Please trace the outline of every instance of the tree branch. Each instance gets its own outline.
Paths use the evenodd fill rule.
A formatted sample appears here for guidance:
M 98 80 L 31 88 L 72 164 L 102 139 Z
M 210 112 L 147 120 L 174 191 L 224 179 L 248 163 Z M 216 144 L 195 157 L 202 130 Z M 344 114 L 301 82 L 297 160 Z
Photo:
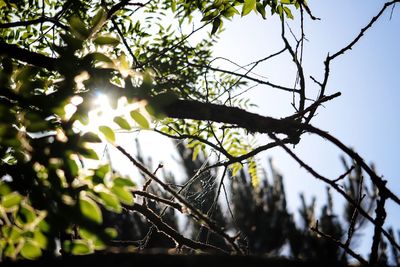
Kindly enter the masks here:
M 359 254 L 358 254 L 351 249 L 348 245 L 344 244 L 338 240 L 329 235 L 326 234 L 322 232 L 318 229 L 318 224 L 316 227 L 312 227 L 309 229 L 315 232 L 319 235 L 332 242 L 337 245 L 337 246 L 342 248 L 345 252 L 360 262 L 361 264 L 366 265 L 369 263 Z
M 118 150 L 128 158 L 134 166 L 135 166 L 143 173 L 153 180 L 162 187 L 165 191 L 169 193 L 188 208 L 197 219 L 204 222 L 209 228 L 209 229 L 223 237 L 234 250 L 238 253 L 242 254 L 241 250 L 235 242 L 235 239 L 224 232 L 218 225 L 205 215 L 186 201 L 183 197 L 173 190 L 166 184 L 149 171 L 146 167 L 136 160 L 120 146 L 116 146 L 117 150 Z
M 377 201 L 376 213 L 373 240 L 371 248 L 370 258 L 369 263 L 371 266 L 375 266 L 375 265 L 378 261 L 379 244 L 381 241 L 381 229 L 383 226 L 384 222 L 386 218 L 386 214 L 385 207 L 386 198 L 380 191 L 380 196 L 378 200 Z
M 324 182 L 330 186 L 343 196 L 345 200 L 358 210 L 358 212 L 374 225 L 376 225 L 374 220 L 357 202 L 348 195 L 346 193 L 340 186 L 333 181 L 321 175 L 303 161 L 294 153 L 280 140 L 274 135 L 270 133 L 270 137 L 279 142 L 281 147 L 302 167 L 304 168 L 311 174 L 316 178 Z M 378 226 L 380 230 L 393 246 L 400 250 L 400 246 L 390 234 L 382 227 Z
M 291 136 L 300 128 L 300 124 L 292 120 L 281 119 L 277 119 L 270 117 L 263 116 L 240 109 L 240 108 L 201 102 L 189 100 L 178 100 L 163 108 L 166 115 L 172 118 L 185 119 L 189 119 L 218 122 L 236 125 L 245 129 L 251 132 L 268 133 L 274 132 L 275 133 L 282 133 Z
M 143 215 L 148 220 L 160 231 L 164 233 L 176 241 L 179 245 L 183 245 L 194 250 L 198 249 L 208 251 L 218 252 L 221 253 L 228 254 L 228 252 L 214 246 L 189 239 L 185 237 L 179 233 L 170 226 L 162 221 L 162 219 L 155 213 L 151 210 L 140 204 L 134 203 L 132 206 L 124 205 L 124 209 L 131 211 L 135 211 Z
M 59 70 L 58 69 L 61 63 L 59 59 L 53 58 L 43 55 L 39 53 L 32 52 L 26 49 L 21 48 L 16 45 L 10 44 L 0 41 L 0 55 L 4 55 L 11 58 L 39 67 L 41 67 L 51 71 Z
M 50 22 L 61 28 L 65 30 L 69 30 L 69 28 L 58 21 L 58 20 L 44 16 L 39 18 L 26 21 L 22 21 L 5 23 L 0 23 L 0 29 L 5 28 L 19 27 L 23 26 L 25 27 L 30 25 L 42 23 L 46 22 Z
M 284 91 L 291 92 L 299 93 L 299 90 L 297 89 L 290 88 L 275 84 L 274 84 L 270 82 L 261 80 L 250 76 L 245 74 L 241 74 L 236 72 L 218 68 L 213 67 L 209 66 L 204 66 L 199 64 L 191 63 L 185 63 L 188 65 L 194 67 L 201 68 L 205 68 L 214 71 L 224 73 L 243 78 L 249 80 L 272 87 L 273 88 L 279 89 Z
M 331 56 L 328 57 L 329 61 L 334 59 L 340 55 L 345 53 L 346 51 L 351 50 L 353 46 L 357 43 L 368 29 L 372 27 L 374 23 L 375 23 L 388 7 L 396 3 L 399 3 L 400 1 L 400 0 L 396 0 L 389 2 L 385 3 L 381 10 L 379 11 L 377 15 L 372 18 L 371 20 L 365 27 L 361 29 L 360 33 L 356 36 L 356 38 L 351 41 L 348 45 L 344 47 L 340 50 Z

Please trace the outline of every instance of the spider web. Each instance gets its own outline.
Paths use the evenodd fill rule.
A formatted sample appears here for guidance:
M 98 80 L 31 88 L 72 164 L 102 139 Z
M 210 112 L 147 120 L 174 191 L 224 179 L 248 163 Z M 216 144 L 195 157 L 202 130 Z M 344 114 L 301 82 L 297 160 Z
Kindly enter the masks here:
M 193 177 L 188 180 L 183 186 L 181 190 L 181 194 L 186 200 L 197 208 L 203 211 L 208 211 L 214 201 L 217 184 L 216 177 L 210 170 L 204 170 L 207 166 L 207 162 L 205 162 Z

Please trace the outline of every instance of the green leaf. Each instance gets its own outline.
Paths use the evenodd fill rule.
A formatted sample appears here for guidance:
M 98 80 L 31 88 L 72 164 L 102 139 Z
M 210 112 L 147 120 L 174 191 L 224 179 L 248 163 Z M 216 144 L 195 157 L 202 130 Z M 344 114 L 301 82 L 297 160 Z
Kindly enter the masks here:
M 95 175 L 103 180 L 110 171 L 111 169 L 109 164 L 104 164 L 106 165 L 100 165 L 95 171 Z
M 171 9 L 174 13 L 176 10 L 176 0 L 172 0 L 171 3 Z
M 80 210 L 82 214 L 86 219 L 90 220 L 99 224 L 102 223 L 102 214 L 100 209 L 97 204 L 93 200 L 88 197 L 84 196 L 81 196 L 79 200 L 79 204 Z
M 108 45 L 115 46 L 119 44 L 120 43 L 119 39 L 116 38 L 111 36 L 100 36 L 94 39 L 94 43 L 100 45 Z
M 244 0 L 243 9 L 242 7 L 242 12 L 241 16 L 245 16 L 251 12 L 252 10 L 256 10 L 256 0 Z
M 133 120 L 134 118 L 135 122 L 143 128 L 145 129 L 149 129 L 150 127 L 149 123 L 145 117 L 139 112 L 136 110 L 132 111 L 131 110 L 130 114 Z
M 264 20 L 265 18 L 266 20 L 266 14 L 265 7 L 259 2 L 257 2 L 256 6 L 258 13 L 259 11 L 262 16 Z
M 6 183 L 2 182 L 0 182 L 0 196 L 6 195 L 10 193 L 11 192 L 11 188 Z
M 97 154 L 93 149 L 87 148 L 78 147 L 78 150 L 79 154 L 88 159 L 99 160 L 99 158 Z
M 283 9 L 286 15 L 286 17 L 291 18 L 289 19 L 293 19 L 294 18 L 292 14 L 290 9 L 289 8 L 284 6 Z
M 100 143 L 102 142 L 100 138 L 94 133 L 90 132 L 89 132 L 85 133 L 85 134 L 81 136 L 81 140 L 84 142 L 95 143 Z
M 112 239 L 115 239 L 117 237 L 118 233 L 116 229 L 109 227 L 105 229 L 106 234 Z
M 1 227 L 1 232 L 3 237 L 6 237 L 9 241 L 16 242 L 19 240 L 23 232 L 20 228 L 16 226 L 12 226 L 4 225 Z
M 92 27 L 95 28 L 99 26 L 99 24 L 101 24 L 104 20 L 105 18 L 106 20 L 106 15 L 104 9 L 102 8 L 101 7 L 94 17 L 92 21 Z
M 63 246 L 65 251 L 74 255 L 85 255 L 89 254 L 93 252 L 93 249 L 88 245 L 87 241 L 83 240 L 74 240 L 72 241 L 68 240 L 64 242 Z
M 197 157 L 199 152 L 200 152 L 200 148 L 202 148 L 198 145 L 196 146 L 195 147 L 193 151 L 192 157 L 192 161 L 195 161 Z
M 79 168 L 77 162 L 73 159 L 69 158 L 66 160 L 66 164 L 68 167 L 70 172 L 73 177 L 77 176 L 79 173 Z
M 102 53 L 96 52 L 94 52 L 89 54 L 85 57 L 91 57 L 93 60 L 102 62 L 111 63 L 113 62 L 110 58 Z
M 217 10 L 215 10 L 210 13 L 208 13 L 203 17 L 201 21 L 209 21 L 216 18 L 219 14 L 219 11 Z
M 105 243 L 94 233 L 86 229 L 82 228 L 79 229 L 79 234 L 85 241 L 90 240 L 92 245 L 94 245 L 94 249 L 104 249 L 105 247 Z
M 280 0 L 281 4 L 292 4 L 296 1 L 293 0 Z
M 221 13 L 223 17 L 228 18 L 228 19 L 232 17 L 236 14 L 240 14 L 239 11 L 236 10 L 236 8 L 229 6 L 231 7 L 229 7 Z
M 104 201 L 105 207 L 106 208 L 110 210 L 115 212 L 120 213 L 122 209 L 119 201 L 117 197 L 113 194 L 105 190 L 103 190 L 98 193 L 101 199 Z
M 26 224 L 32 223 L 36 218 L 37 217 L 33 208 L 25 204 L 22 204 L 18 211 L 16 218 L 16 222 L 22 227 Z
M 213 20 L 213 24 L 211 34 L 214 34 L 219 28 L 221 24 L 221 19 L 219 18 L 217 18 Z
M 46 249 L 48 243 L 48 239 L 47 238 L 40 230 L 36 230 L 33 234 L 33 238 L 34 242 L 38 244 L 38 246 L 42 249 Z
M 123 187 L 126 186 L 131 187 L 135 187 L 136 185 L 135 183 L 128 178 L 124 178 L 118 177 L 113 180 L 113 181 L 115 185 Z
M 22 197 L 19 193 L 15 192 L 14 192 L 12 193 L 11 193 L 2 197 L 1 205 L 5 208 L 7 209 L 19 205 L 22 199 Z
M 128 205 L 132 205 L 134 201 L 134 199 L 131 193 L 126 188 L 118 186 L 113 186 L 111 189 L 112 192 L 118 197 L 121 202 Z
M 26 240 L 20 252 L 21 254 L 24 258 L 32 260 L 36 259 L 42 255 L 42 252 L 38 245 L 33 242 L 30 240 Z
M 105 136 L 107 140 L 111 142 L 115 142 L 115 134 L 114 132 L 110 127 L 106 126 L 99 126 L 99 128 L 98 128 L 101 133 Z
M 118 116 L 114 118 L 113 121 L 123 129 L 127 130 L 131 130 L 131 126 L 130 125 L 125 119 L 120 116 Z
M 75 36 L 81 39 L 85 39 L 88 38 L 90 33 L 89 32 L 85 25 L 79 17 L 75 16 L 73 16 L 69 21 L 70 26 L 72 31 Z

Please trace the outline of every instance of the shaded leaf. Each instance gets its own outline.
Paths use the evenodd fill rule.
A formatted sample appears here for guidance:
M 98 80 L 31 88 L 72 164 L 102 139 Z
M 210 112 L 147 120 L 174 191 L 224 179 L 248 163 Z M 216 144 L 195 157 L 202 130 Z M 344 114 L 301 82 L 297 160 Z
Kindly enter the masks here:
M 93 60 L 98 61 L 109 63 L 110 63 L 114 62 L 107 56 L 102 53 L 96 52 L 94 52 L 87 55 L 87 56 L 91 57 Z
M 69 21 L 69 22 L 71 29 L 75 36 L 76 36 L 81 39 L 85 39 L 88 38 L 90 33 L 89 32 L 85 25 L 79 17 L 75 16 L 73 16 Z
M 89 132 L 85 133 L 85 134 L 81 136 L 81 140 L 84 142 L 95 143 L 100 143 L 102 142 L 100 138 L 94 133 L 90 132 Z
M 221 20 L 220 18 L 216 18 L 215 20 L 214 18 L 212 29 L 211 34 L 214 34 L 219 28 L 221 24 Z
M 93 149 L 87 148 L 78 147 L 78 150 L 79 154 L 88 159 L 99 160 L 99 158 L 97 154 Z
M 97 37 L 93 40 L 95 44 L 102 45 L 108 45 L 115 46 L 119 44 L 120 43 L 119 39 L 116 38 L 111 36 L 101 36 Z
M 104 9 L 102 8 L 101 7 L 94 17 L 92 21 L 92 27 L 95 28 L 99 26 L 99 24 L 100 24 L 106 19 L 106 15 Z

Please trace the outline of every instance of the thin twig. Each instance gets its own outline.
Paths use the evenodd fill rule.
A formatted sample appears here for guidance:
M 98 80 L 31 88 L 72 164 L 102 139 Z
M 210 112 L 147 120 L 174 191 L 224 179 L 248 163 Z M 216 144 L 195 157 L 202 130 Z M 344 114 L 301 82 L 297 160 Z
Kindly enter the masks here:
M 124 149 L 120 146 L 115 146 L 118 150 L 128 158 L 134 166 L 136 166 L 139 170 L 150 178 L 162 187 L 166 191 L 176 198 L 180 202 L 186 206 L 194 216 L 205 223 L 209 228 L 209 229 L 222 236 L 234 250 L 238 253 L 242 254 L 241 249 L 235 244 L 235 240 L 223 231 L 218 225 L 205 215 L 186 201 L 183 197 L 173 190 L 166 184 L 149 171 L 146 167 L 136 160 Z
M 328 240 L 334 243 L 339 247 L 341 247 L 344 251 L 355 259 L 359 261 L 361 264 L 366 265 L 369 263 L 359 254 L 358 254 L 355 252 L 348 246 L 344 244 L 338 240 L 333 237 L 322 232 L 318 229 L 318 223 L 316 227 L 311 227 L 310 230 L 314 231 L 314 232 Z

